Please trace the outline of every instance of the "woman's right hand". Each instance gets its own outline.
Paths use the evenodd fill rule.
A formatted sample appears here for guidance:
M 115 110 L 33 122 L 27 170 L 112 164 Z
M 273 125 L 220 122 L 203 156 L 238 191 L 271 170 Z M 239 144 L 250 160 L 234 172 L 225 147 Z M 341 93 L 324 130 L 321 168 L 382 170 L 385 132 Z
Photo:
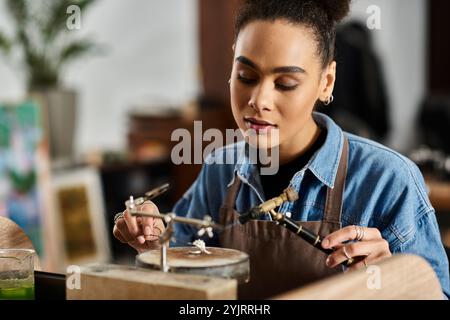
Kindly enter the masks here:
M 132 216 L 126 209 L 122 218 L 115 223 L 113 231 L 113 235 L 120 241 L 128 244 L 140 253 L 150 250 L 156 249 L 160 247 L 159 241 L 159 236 L 165 229 L 164 225 L 161 219 L 150 217 L 138 217 Z M 152 213 L 160 213 L 157 207 L 153 202 L 149 201 L 137 208 L 140 211 Z

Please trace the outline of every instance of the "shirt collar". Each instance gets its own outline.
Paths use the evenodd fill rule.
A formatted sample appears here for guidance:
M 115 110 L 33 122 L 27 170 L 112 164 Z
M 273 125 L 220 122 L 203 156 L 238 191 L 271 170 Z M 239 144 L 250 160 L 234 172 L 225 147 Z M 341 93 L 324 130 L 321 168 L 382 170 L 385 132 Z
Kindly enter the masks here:
M 313 117 L 319 127 L 325 129 L 327 135 L 324 143 L 320 149 L 314 154 L 308 166 L 308 168 L 319 180 L 330 188 L 334 188 L 335 181 L 343 147 L 344 139 L 343 131 L 340 128 L 331 118 L 323 114 L 314 112 Z
M 305 167 L 300 169 L 299 172 L 305 169 L 309 170 L 313 173 L 315 177 L 328 187 L 334 188 L 340 157 L 342 152 L 344 139 L 343 132 L 333 120 L 327 116 L 321 113 L 313 112 L 313 118 L 319 126 L 326 131 L 326 138 L 320 149 L 313 155 L 311 159 Z M 248 153 L 248 146 L 243 142 L 236 144 L 238 153 L 235 169 L 240 178 L 254 185 L 258 185 L 259 178 L 257 165 L 251 163 Z M 292 183 L 296 184 L 299 178 L 298 171 L 294 176 Z M 229 184 L 233 183 L 235 177 Z

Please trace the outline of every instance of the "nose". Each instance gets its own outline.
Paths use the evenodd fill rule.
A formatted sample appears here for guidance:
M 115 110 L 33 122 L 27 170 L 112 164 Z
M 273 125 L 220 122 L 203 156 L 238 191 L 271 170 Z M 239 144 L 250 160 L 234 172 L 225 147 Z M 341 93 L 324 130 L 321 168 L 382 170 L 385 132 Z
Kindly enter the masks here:
M 249 106 L 259 112 L 264 111 L 271 111 L 272 109 L 271 89 L 269 84 L 267 84 L 261 83 L 260 85 L 256 86 L 252 93 L 251 97 L 248 103 Z

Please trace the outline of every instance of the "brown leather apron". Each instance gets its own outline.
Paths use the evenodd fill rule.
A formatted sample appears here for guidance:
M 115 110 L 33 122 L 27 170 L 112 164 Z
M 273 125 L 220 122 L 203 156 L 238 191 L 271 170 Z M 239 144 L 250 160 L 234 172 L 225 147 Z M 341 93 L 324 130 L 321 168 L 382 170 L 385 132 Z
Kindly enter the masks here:
M 342 271 L 340 267 L 330 269 L 325 264 L 327 255 L 314 247 L 290 231 L 272 221 L 260 220 L 252 220 L 243 225 L 237 222 L 239 214 L 235 209 L 235 201 L 242 181 L 236 176 L 234 182 L 229 188 L 223 205 L 220 210 L 220 220 L 223 225 L 235 225 L 225 230 L 220 236 L 220 243 L 222 247 L 232 248 L 248 253 L 250 257 L 250 282 L 239 286 L 239 299 L 258 299 L 267 298 Z M 345 136 L 334 188 L 327 188 L 324 216 L 322 221 L 306 221 L 298 223 L 320 235 L 325 236 L 341 228 L 341 213 L 347 168 L 348 150 L 348 142 Z

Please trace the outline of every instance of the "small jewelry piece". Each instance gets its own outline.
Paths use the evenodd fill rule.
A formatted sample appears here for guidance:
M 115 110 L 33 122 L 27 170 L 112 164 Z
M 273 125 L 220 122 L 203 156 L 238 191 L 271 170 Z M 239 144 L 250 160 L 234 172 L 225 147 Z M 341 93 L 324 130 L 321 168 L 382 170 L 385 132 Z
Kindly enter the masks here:
M 323 102 L 325 106 L 327 106 L 333 102 L 334 101 L 334 97 L 332 94 L 328 99 Z
M 346 247 L 344 246 L 342 247 L 344 255 L 346 256 L 348 260 L 351 260 L 352 258 L 352 256 L 351 258 L 346 250 Z
M 362 241 L 364 237 L 365 233 L 365 231 L 363 227 L 359 226 L 358 227 L 359 233 L 357 239 L 358 241 Z
M 114 224 L 116 224 L 118 220 L 119 220 L 124 218 L 124 212 L 121 212 L 117 213 L 114 217 Z
M 362 241 L 364 237 L 365 233 L 365 231 L 363 227 L 359 226 L 354 225 L 356 226 L 354 226 L 356 234 L 355 240 L 358 241 Z
M 358 239 L 360 236 L 360 232 L 358 226 L 354 225 L 354 228 L 356 233 L 355 240 L 359 240 Z
M 197 233 L 198 236 L 201 237 L 206 233 L 210 239 L 211 238 L 213 237 L 213 231 L 212 227 L 207 227 L 205 228 L 201 228 Z
M 355 239 L 356 241 L 360 241 L 361 235 L 361 231 L 359 227 L 360 226 L 354 225 L 354 227 L 356 234 Z
M 194 246 L 198 248 L 200 250 L 195 251 L 191 251 L 188 253 L 195 254 L 200 254 L 204 253 L 207 254 L 211 254 L 211 252 L 206 249 L 206 245 L 204 241 L 199 239 L 197 239 L 191 244 Z
M 368 267 L 368 265 L 366 259 L 364 259 L 363 262 L 366 268 Z

